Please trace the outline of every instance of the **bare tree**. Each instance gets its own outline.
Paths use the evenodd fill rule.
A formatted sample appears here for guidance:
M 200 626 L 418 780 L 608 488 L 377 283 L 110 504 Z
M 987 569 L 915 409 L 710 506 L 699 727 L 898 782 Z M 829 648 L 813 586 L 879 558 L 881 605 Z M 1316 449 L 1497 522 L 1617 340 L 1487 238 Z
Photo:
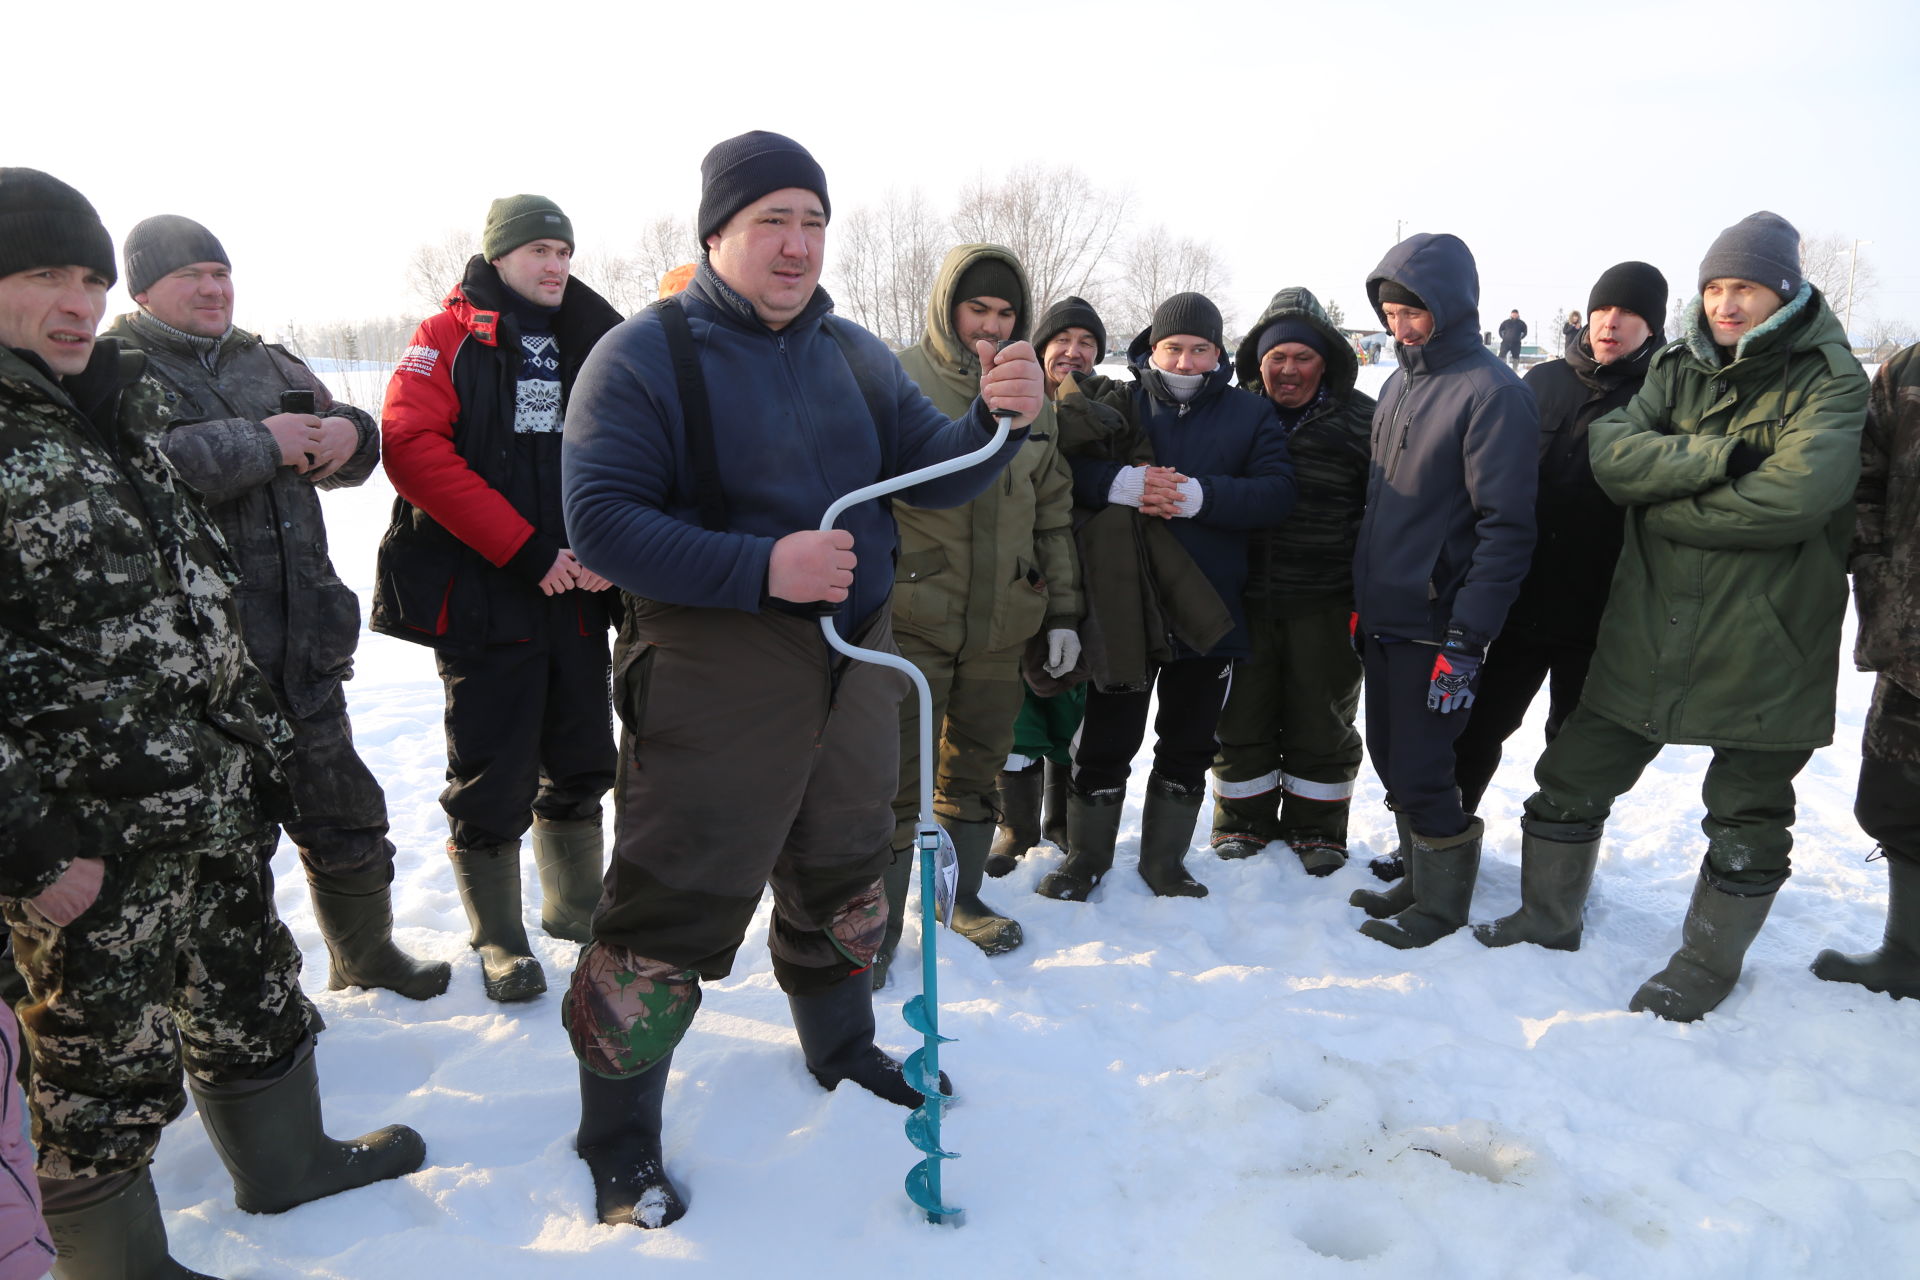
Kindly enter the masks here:
M 858 208 L 835 219 L 830 240 L 829 267 L 834 278 L 829 290 L 847 315 L 898 350 L 918 340 L 924 326 L 925 311 L 948 235 L 944 222 L 933 211 L 920 190 L 889 190 L 880 205 Z
M 296 327 L 288 332 L 285 345 L 303 360 L 317 365 L 316 371 L 340 400 L 377 413 L 384 396 L 387 380 L 402 355 L 416 323 L 411 317 L 391 316 Z
M 1692 315 L 1697 295 L 1684 293 L 1671 296 L 1670 311 L 1666 319 L 1665 338 L 1670 342 L 1685 337 Z
M 406 279 L 408 294 L 430 312 L 438 309 L 451 288 L 460 281 L 468 260 L 480 251 L 479 241 L 471 231 L 449 230 L 437 241 L 418 246 L 409 262 Z
M 1119 261 L 1120 277 L 1110 294 L 1104 316 L 1117 343 L 1150 324 L 1154 309 L 1164 300 L 1180 292 L 1197 291 L 1215 299 L 1230 282 L 1230 274 L 1212 244 L 1175 236 L 1163 225 L 1158 224 L 1129 242 Z M 1227 331 L 1234 326 L 1222 309 Z
M 1556 348 L 1561 356 L 1565 356 L 1569 341 L 1565 334 L 1565 328 L 1568 320 L 1567 311 L 1563 308 L 1556 311 L 1551 323 L 1551 327 L 1548 335 L 1556 345 Z M 1547 349 L 1547 343 L 1543 341 L 1538 344 L 1543 351 Z
M 1099 304 L 1103 270 L 1127 219 L 1130 195 L 1097 187 L 1075 167 L 1026 164 L 990 187 L 983 173 L 962 191 L 953 223 L 954 234 L 964 242 L 990 242 L 1006 246 L 1018 256 L 1028 275 L 1035 316 L 1064 296 L 1079 295 Z
M 689 222 L 664 215 L 649 222 L 629 252 L 600 252 L 576 255 L 573 270 L 623 314 L 632 315 L 657 298 L 661 279 L 667 272 L 694 259 L 695 238 Z
M 1860 311 L 1875 292 L 1878 282 L 1872 263 L 1864 254 L 1854 261 L 1857 241 L 1850 237 L 1835 232 L 1803 238 L 1800 245 L 1803 276 L 1821 292 L 1836 316 L 1846 317 L 1850 311 Z
M 1864 340 L 1870 361 L 1882 363 L 1902 349 L 1920 340 L 1920 327 L 1903 319 L 1876 317 L 1865 322 Z

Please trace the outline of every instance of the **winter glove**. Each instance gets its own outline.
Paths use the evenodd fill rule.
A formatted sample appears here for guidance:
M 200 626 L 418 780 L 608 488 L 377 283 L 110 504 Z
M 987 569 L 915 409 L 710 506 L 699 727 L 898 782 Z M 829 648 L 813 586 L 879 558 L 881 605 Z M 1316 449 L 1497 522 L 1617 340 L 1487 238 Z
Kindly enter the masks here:
M 1350 645 L 1356 655 L 1364 657 L 1364 641 L 1358 630 L 1358 616 L 1357 610 L 1350 613 L 1349 624 L 1349 637 Z
M 1199 480 L 1188 476 L 1178 485 L 1182 498 L 1181 505 L 1175 514 L 1179 517 L 1190 518 L 1197 515 L 1200 511 L 1204 502 L 1204 491 Z
M 1110 504 L 1131 506 L 1137 508 L 1141 505 L 1147 468 L 1143 464 L 1120 468 L 1110 485 L 1108 500 Z
M 1729 480 L 1736 480 L 1757 470 L 1766 459 L 1768 455 L 1746 441 L 1742 440 L 1735 443 L 1727 458 L 1726 473 Z
M 1043 668 L 1048 675 L 1058 678 L 1070 671 L 1078 662 L 1082 647 L 1076 631 L 1071 628 L 1049 629 L 1047 633 L 1048 653 Z
M 1479 673 L 1484 655 L 1479 646 L 1472 645 L 1457 629 L 1450 629 L 1433 666 L 1427 701 L 1428 709 L 1442 714 L 1470 708 L 1474 701 L 1473 684 Z

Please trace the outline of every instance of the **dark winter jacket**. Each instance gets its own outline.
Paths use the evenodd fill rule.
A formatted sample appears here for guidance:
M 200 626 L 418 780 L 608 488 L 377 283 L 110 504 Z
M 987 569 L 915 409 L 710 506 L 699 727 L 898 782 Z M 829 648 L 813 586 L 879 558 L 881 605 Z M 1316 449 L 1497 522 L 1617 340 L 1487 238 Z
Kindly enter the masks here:
M 1536 516 L 1537 538 L 1531 566 L 1501 633 L 1538 644 L 1592 648 L 1623 539 L 1624 511 L 1607 496 L 1594 479 L 1589 456 L 1589 425 L 1603 415 L 1630 402 L 1644 380 L 1653 354 L 1665 344 L 1654 334 L 1638 351 L 1605 365 L 1597 363 L 1584 336 L 1570 348 L 1567 357 L 1534 366 L 1522 379 L 1534 393 L 1540 417 L 1540 458 Z
M 1642 388 L 1628 405 L 1597 420 L 1590 429 L 1594 476 L 1613 500 L 1627 506 L 1626 536 L 1583 695 L 1585 707 L 1653 741 L 1776 750 L 1809 750 L 1831 741 L 1850 538 L 1869 385 L 1838 322 L 1817 291 L 1805 286 L 1786 306 L 1742 337 L 1730 362 L 1723 365 L 1696 299 L 1684 337 L 1656 354 Z M 1740 443 L 1764 456 L 1757 469 L 1732 479 L 1727 470 Z
M 440 312 L 420 325 L 389 384 L 382 416 L 385 464 L 398 496 L 381 551 L 370 626 L 375 631 L 453 651 L 524 641 L 547 624 L 539 583 L 568 542 L 562 509 L 560 432 L 514 432 L 523 350 L 508 289 L 492 265 L 476 255 Z M 589 353 L 621 317 L 601 296 L 574 278 L 551 324 L 559 354 L 563 407 Z M 604 630 L 608 621 L 606 593 L 568 592 L 585 630 Z
M 1353 563 L 1360 626 L 1372 634 L 1438 644 L 1451 626 L 1482 645 L 1497 636 L 1526 572 L 1533 551 L 1538 425 L 1533 395 L 1480 341 L 1477 270 L 1468 247 L 1455 236 L 1421 233 L 1395 246 L 1367 280 L 1369 297 L 1379 315 L 1379 283 L 1391 279 L 1426 300 L 1436 323 L 1431 338 L 1417 347 L 1397 347 L 1399 369 L 1387 380 L 1373 418 L 1368 496 Z
M 146 847 L 185 844 L 208 829 L 208 775 L 234 742 L 247 744 L 263 809 L 274 818 L 286 812 L 278 761 L 291 735 L 242 642 L 228 558 L 204 509 L 154 447 L 166 415 L 162 390 L 142 377 L 146 356 L 101 339 L 85 372 L 57 380 L 39 363 L 0 347 L 0 720 L 0 895 L 30 898 L 52 884 L 76 856 L 104 858 L 110 867 Z
M 831 314 L 832 300 L 821 288 L 798 317 L 776 332 L 704 263 L 682 297 L 706 384 L 729 527 L 704 529 L 667 340 L 657 313 L 644 311 L 606 337 L 585 367 L 567 416 L 564 463 L 567 524 L 582 559 L 634 595 L 661 602 L 758 612 L 766 603 L 768 560 L 776 540 L 795 531 L 817 528 L 828 505 L 855 489 L 972 451 L 986 443 L 995 428 L 989 411 L 977 397 L 962 417 L 949 420 L 920 392 L 879 338 Z M 897 536 L 887 499 L 871 499 L 844 512 L 836 526 L 852 533 L 857 561 L 853 587 L 838 613 L 841 634 L 857 633 L 890 596 Z M 956 505 L 975 498 L 1024 444 L 1023 428 L 986 462 L 915 486 L 898 496 L 922 508 Z M 877 424 L 847 356 L 824 325 L 835 324 L 891 414 Z
M 1850 561 L 1859 619 L 1855 658 L 1858 669 L 1883 673 L 1914 697 L 1920 697 L 1920 345 L 1899 352 L 1880 368 L 1874 379 L 1862 441 L 1862 470 L 1856 498 L 1857 521 Z
M 240 569 L 238 601 L 248 653 L 269 678 L 289 715 L 305 719 L 327 703 L 342 680 L 349 678 L 360 629 L 359 600 L 333 570 L 318 490 L 359 486 L 369 477 L 379 460 L 379 428 L 370 414 L 335 401 L 319 378 L 283 348 L 235 327 L 213 349 L 211 368 L 185 339 L 134 312 L 119 318 L 106 334 L 148 353 L 148 373 L 165 391 L 172 422 L 158 445 L 177 471 L 205 500 Z M 279 413 L 279 396 L 286 390 L 312 390 L 319 415 L 345 418 L 359 435 L 354 455 L 337 470 L 317 483 L 282 463 L 280 446 L 262 422 Z
M 1500 341 L 1501 354 L 1518 354 L 1521 350 L 1522 344 L 1529 330 L 1524 320 L 1517 317 L 1510 317 L 1499 325 L 1498 330 Z
M 1150 329 L 1141 331 L 1128 350 L 1135 378 L 1131 383 L 1095 377 L 1077 380 L 1082 394 L 1119 412 L 1143 432 L 1153 465 L 1168 466 L 1199 481 L 1204 497 L 1198 515 L 1169 519 L 1167 526 L 1230 610 L 1236 625 L 1206 656 L 1243 657 L 1250 651 L 1244 603 L 1248 566 L 1249 531 L 1273 528 L 1285 519 L 1295 503 L 1295 481 L 1287 446 L 1270 402 L 1232 387 L 1233 369 L 1223 360 L 1208 376 L 1197 395 L 1184 406 L 1174 399 L 1151 357 Z M 1077 506 L 1093 512 L 1105 508 L 1114 478 L 1128 461 L 1069 449 Z M 1067 412 L 1071 396 L 1061 401 L 1061 413 Z
M 1358 366 L 1357 356 L 1310 291 L 1295 287 L 1277 292 L 1239 346 L 1236 371 L 1241 388 L 1264 397 L 1257 343 L 1263 330 L 1276 321 L 1295 318 L 1315 326 L 1328 350 L 1321 386 L 1324 394 L 1285 437 L 1297 485 L 1297 499 L 1291 513 L 1279 527 L 1251 535 L 1251 564 L 1245 596 L 1249 612 L 1260 616 L 1283 616 L 1324 609 L 1331 602 L 1351 602 L 1353 550 L 1364 508 L 1368 476 L 1370 423 L 1376 404 L 1372 396 L 1354 389 Z

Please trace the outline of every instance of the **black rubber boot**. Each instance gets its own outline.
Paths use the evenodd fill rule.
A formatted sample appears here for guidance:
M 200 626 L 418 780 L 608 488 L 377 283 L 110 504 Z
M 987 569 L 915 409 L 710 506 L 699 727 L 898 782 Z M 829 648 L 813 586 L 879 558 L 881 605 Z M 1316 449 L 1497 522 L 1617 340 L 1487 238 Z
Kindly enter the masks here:
M 1503 947 L 1529 942 L 1550 949 L 1578 951 L 1583 931 L 1582 913 L 1596 868 L 1602 827 L 1599 823 L 1551 823 L 1522 819 L 1522 906 L 1517 912 L 1487 924 L 1473 926 L 1476 938 L 1488 947 Z
M 1447 837 L 1431 837 L 1416 833 L 1411 836 L 1409 874 L 1413 887 L 1413 904 L 1389 921 L 1372 919 L 1359 926 L 1362 934 L 1400 949 L 1423 948 L 1449 935 L 1466 924 L 1477 875 L 1484 825 L 1476 816 L 1462 833 Z
M 1068 797 L 1071 790 L 1071 767 L 1047 759 L 1044 763 L 1045 788 L 1041 835 L 1044 840 L 1052 843 L 1064 853 L 1069 851 Z
M 444 993 L 450 982 L 451 966 L 444 962 L 421 962 L 401 951 L 393 941 L 391 892 L 385 867 L 343 875 L 308 869 L 309 888 L 317 923 L 329 953 L 328 989 L 333 990 L 355 987 L 388 989 L 414 1000 L 426 1000 Z
M 275 1074 L 214 1086 L 189 1075 L 190 1086 L 213 1146 L 234 1181 L 236 1206 L 249 1213 L 274 1214 L 329 1195 L 415 1172 L 425 1163 L 426 1151 L 421 1135 L 404 1125 L 391 1125 L 347 1141 L 334 1140 L 324 1133 L 313 1046 L 310 1038 L 268 1070 Z
M 882 880 L 888 906 L 888 916 L 882 941 L 867 972 L 871 988 L 876 991 L 885 987 L 890 975 L 891 965 L 903 931 L 906 914 L 906 901 L 913 873 L 920 854 L 916 848 L 893 849 L 891 861 L 883 870 Z
M 919 1107 L 926 1099 L 905 1080 L 901 1064 L 875 1045 L 871 986 L 864 973 L 856 974 L 819 992 L 787 995 L 793 1020 L 809 1072 L 825 1089 L 834 1090 L 841 1081 L 850 1081 L 888 1101 L 907 1108 Z M 938 1079 L 942 1093 L 951 1096 L 951 1083 L 943 1071 Z
M 1268 841 L 1254 834 L 1241 832 L 1216 832 L 1211 837 L 1210 846 L 1215 855 L 1224 860 L 1242 860 L 1257 855 L 1266 847 Z
M 1017 948 L 1023 942 L 1023 930 L 1018 922 L 1001 914 L 978 897 L 995 830 L 992 822 L 954 822 L 942 823 L 953 843 L 957 856 L 957 877 L 953 916 L 953 929 L 988 955 L 1004 954 Z
M 1123 811 L 1124 788 L 1085 797 L 1077 791 L 1070 791 L 1067 804 L 1068 852 L 1061 866 L 1043 878 L 1035 890 L 1042 896 L 1063 901 L 1083 902 L 1112 866 L 1118 829 Z
M 1157 896 L 1206 897 L 1207 887 L 1192 878 L 1183 864 L 1189 850 L 1199 810 L 1207 795 L 1204 785 L 1189 789 L 1153 773 L 1146 783 L 1138 871 Z
M 1821 980 L 1853 983 L 1897 999 L 1920 996 L 1920 864 L 1899 853 L 1889 853 L 1885 859 L 1888 877 L 1888 907 L 1881 947 L 1871 952 L 1848 954 L 1832 949 L 1821 950 L 1810 969 Z
M 532 955 L 523 920 L 518 843 L 448 850 L 461 900 L 471 926 L 470 946 L 480 954 L 486 995 L 497 1002 L 515 1002 L 536 998 L 548 989 L 543 969 Z
M 582 944 L 591 941 L 591 920 L 601 898 L 604 870 L 604 836 L 599 818 L 551 822 L 536 816 L 531 833 L 532 852 L 542 891 L 541 928 L 550 936 Z
M 1023 855 L 1039 842 L 1044 769 L 1039 761 L 1026 769 L 1017 771 L 1003 771 L 998 775 L 997 790 L 1001 820 L 985 863 L 985 875 L 998 879 L 1009 874 Z
M 216 1280 L 184 1266 L 170 1257 L 166 1232 L 148 1166 L 135 1172 L 70 1180 L 40 1179 L 39 1184 L 45 1206 L 44 1217 L 59 1257 L 51 1266 L 55 1280 Z
M 1682 931 L 1682 943 L 1665 968 L 1642 984 L 1628 1005 L 1631 1012 L 1649 1011 L 1666 1020 L 1681 1022 L 1694 1022 L 1718 1006 L 1732 990 L 1741 972 L 1745 953 L 1765 923 L 1778 888 L 1777 883 L 1758 893 L 1730 892 L 1711 878 L 1704 865 L 1695 885 Z
M 1399 914 L 1413 904 L 1413 884 L 1410 877 L 1403 875 L 1386 891 L 1356 890 L 1349 897 L 1349 905 L 1363 909 L 1373 919 L 1385 919 Z M 1395 813 L 1400 846 L 1396 856 L 1409 847 L 1412 837 L 1410 820 L 1404 815 Z M 1379 862 L 1383 859 L 1377 858 L 1372 861 L 1375 874 L 1379 875 Z
M 671 1053 L 638 1076 L 609 1080 L 580 1067 L 581 1115 L 574 1148 L 588 1166 L 594 1183 L 596 1212 L 601 1223 L 652 1229 L 669 1225 L 685 1215 L 687 1204 L 664 1170 L 661 1144 L 662 1106 L 671 1064 Z

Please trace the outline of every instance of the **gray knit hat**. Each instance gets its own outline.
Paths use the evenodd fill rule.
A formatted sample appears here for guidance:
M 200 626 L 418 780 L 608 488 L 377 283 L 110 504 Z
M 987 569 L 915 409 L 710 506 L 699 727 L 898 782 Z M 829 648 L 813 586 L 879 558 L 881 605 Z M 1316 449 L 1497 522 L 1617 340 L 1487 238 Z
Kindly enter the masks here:
M 1750 280 L 1776 292 L 1785 300 L 1795 296 L 1804 280 L 1800 263 L 1800 235 L 1790 223 L 1775 213 L 1761 210 L 1722 231 L 1699 264 L 1698 286 L 1703 289 L 1710 280 L 1732 278 Z
M 154 283 L 175 270 L 201 262 L 216 262 L 231 268 L 231 263 L 220 241 L 202 224 L 180 215 L 162 214 L 144 219 L 129 232 L 123 247 L 129 293 L 137 296 L 147 291 Z
M 1200 337 L 1224 349 L 1223 320 L 1220 311 L 1210 299 L 1197 292 L 1186 292 L 1172 296 L 1161 303 L 1154 312 L 1150 332 L 1150 344 L 1156 344 L 1169 336 L 1182 335 Z
M 571 248 L 575 247 L 574 232 L 570 220 L 555 203 L 543 196 L 528 194 L 519 194 L 494 200 L 490 206 L 483 233 L 482 255 L 491 262 L 534 240 L 551 238 L 563 241 Z
M 51 266 L 80 266 L 99 271 L 110 284 L 118 277 L 111 239 L 93 206 L 78 190 L 46 173 L 27 167 L 0 167 L 0 276 Z

